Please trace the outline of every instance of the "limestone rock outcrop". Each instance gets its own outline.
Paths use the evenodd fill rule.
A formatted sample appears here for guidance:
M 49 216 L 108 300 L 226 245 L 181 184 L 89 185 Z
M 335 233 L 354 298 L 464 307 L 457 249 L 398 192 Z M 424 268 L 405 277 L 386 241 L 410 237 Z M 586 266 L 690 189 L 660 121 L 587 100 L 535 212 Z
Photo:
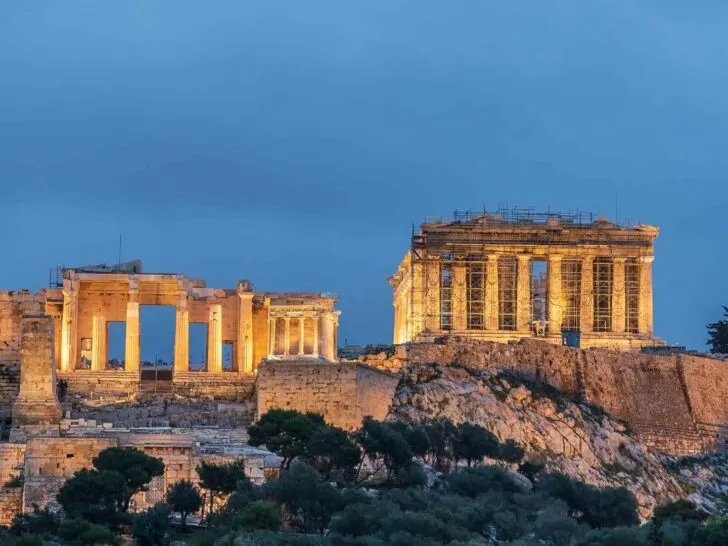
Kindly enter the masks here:
M 456 423 L 465 422 L 477 423 L 494 433 L 500 440 L 513 439 L 527 449 L 527 457 L 544 461 L 547 471 L 557 471 L 600 487 L 625 487 L 636 495 L 642 517 L 648 517 L 654 507 L 667 501 L 685 496 L 683 489 L 673 476 L 666 470 L 658 456 L 650 453 L 630 433 L 627 424 L 611 418 L 598 407 L 581 402 L 547 385 L 523 380 L 510 373 L 433 364 L 429 365 L 409 365 L 401 371 L 401 379 L 388 419 L 418 422 L 430 418 L 445 417 Z

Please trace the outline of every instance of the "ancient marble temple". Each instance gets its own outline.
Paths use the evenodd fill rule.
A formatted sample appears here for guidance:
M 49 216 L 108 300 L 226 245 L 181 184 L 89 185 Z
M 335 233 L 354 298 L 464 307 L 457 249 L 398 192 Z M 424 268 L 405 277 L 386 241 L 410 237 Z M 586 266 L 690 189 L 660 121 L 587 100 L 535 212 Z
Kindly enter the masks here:
M 441 335 L 462 335 L 480 339 L 505 342 L 526 337 L 540 337 L 548 341 L 590 347 L 634 348 L 663 343 L 653 335 L 652 265 L 658 228 L 646 225 L 626 226 L 584 214 L 536 213 L 529 209 L 503 209 L 496 213 L 456 212 L 452 220 L 425 222 L 413 233 L 410 248 L 390 281 L 394 294 L 394 344 L 417 340 L 430 340 Z
M 15 317 L 8 311 L 3 330 L 10 341 L 17 336 L 12 333 L 20 327 L 19 314 L 37 313 L 52 316 L 55 342 L 55 361 L 61 378 L 80 373 L 101 373 L 115 368 L 113 378 L 118 381 L 125 374 L 138 379 L 140 367 L 140 307 L 148 305 L 174 306 L 176 315 L 173 363 L 173 374 L 180 375 L 191 373 L 189 353 L 189 333 L 191 323 L 207 324 L 207 346 L 204 367 L 196 374 L 252 376 L 262 360 L 296 360 L 330 362 L 336 361 L 337 331 L 339 311 L 335 310 L 336 296 L 324 293 L 255 292 L 250 281 L 240 281 L 234 289 L 208 288 L 203 280 L 189 278 L 181 274 L 145 273 L 140 260 L 113 266 L 106 265 L 59 269 L 49 288 L 36 295 L 17 293 L 6 298 L 12 310 L 22 301 L 22 308 Z M 123 361 L 113 366 L 108 354 L 109 325 L 115 322 L 125 322 L 125 348 Z M 232 355 L 223 366 L 223 348 Z

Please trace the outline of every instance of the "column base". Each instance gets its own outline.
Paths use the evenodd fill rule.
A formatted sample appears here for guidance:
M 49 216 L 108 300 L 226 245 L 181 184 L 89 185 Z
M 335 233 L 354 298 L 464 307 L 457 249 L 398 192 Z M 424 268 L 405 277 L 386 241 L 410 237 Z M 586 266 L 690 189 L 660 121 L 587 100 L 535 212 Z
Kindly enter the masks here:
M 62 409 L 60 405 L 57 401 L 26 399 L 17 399 L 12 410 L 12 420 L 13 426 L 42 425 L 55 425 L 59 424 L 62 416 Z

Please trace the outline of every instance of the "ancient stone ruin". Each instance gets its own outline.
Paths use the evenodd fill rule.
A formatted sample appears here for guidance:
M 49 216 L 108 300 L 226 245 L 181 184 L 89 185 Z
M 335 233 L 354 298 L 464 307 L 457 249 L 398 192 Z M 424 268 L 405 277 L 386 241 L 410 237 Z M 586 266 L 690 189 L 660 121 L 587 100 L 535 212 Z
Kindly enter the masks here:
M 338 354 L 336 297 L 330 293 L 256 292 L 249 281 L 240 281 L 234 289 L 208 288 L 204 281 L 173 273 L 145 273 L 141 262 L 54 269 L 49 288 L 34 294 L 27 291 L 0 292 L 0 525 L 33 505 L 54 507 L 56 491 L 75 471 L 88 466 L 98 453 L 109 446 L 134 446 L 165 461 L 165 474 L 134 500 L 138 510 L 159 502 L 167 486 L 181 479 L 198 480 L 195 468 L 199 460 L 226 461 L 243 458 L 248 475 L 259 483 L 275 472 L 280 460 L 272 453 L 248 446 L 247 425 L 273 407 L 321 413 L 328 422 L 351 431 L 366 417 L 386 418 L 398 393 L 406 386 L 404 368 L 431 365 L 455 369 L 507 371 L 555 387 L 579 403 L 597 404 L 634 431 L 637 440 L 656 452 L 685 456 L 726 448 L 728 415 L 728 369 L 722 361 L 683 353 L 648 354 L 644 348 L 664 345 L 653 333 L 651 271 L 657 227 L 625 227 L 576 215 L 537 215 L 520 211 L 505 211 L 497 215 L 457 214 L 454 222 L 424 224 L 391 282 L 394 289 L 394 345 Z M 141 354 L 140 308 L 153 304 L 175 307 L 174 358 L 160 381 L 158 370 L 144 370 Z M 198 369 L 190 364 L 190 324 L 207 325 L 205 363 Z M 124 358 L 115 363 L 109 357 L 109 324 L 125 322 Z M 20 487 L 2 486 L 18 475 L 24 477 Z M 420 396 L 414 403 L 426 406 L 428 401 Z M 231 357 L 226 366 L 223 360 L 224 348 Z
M 504 209 L 496 213 L 456 213 L 451 221 L 424 222 L 412 237 L 411 247 L 390 281 L 394 291 L 394 344 L 430 340 L 446 334 L 465 335 L 475 339 L 505 342 L 535 336 L 558 345 L 563 342 L 584 347 L 638 348 L 663 343 L 653 336 L 652 265 L 654 258 L 654 241 L 660 232 L 656 227 L 645 225 L 627 227 L 582 214 L 536 213 L 530 210 Z

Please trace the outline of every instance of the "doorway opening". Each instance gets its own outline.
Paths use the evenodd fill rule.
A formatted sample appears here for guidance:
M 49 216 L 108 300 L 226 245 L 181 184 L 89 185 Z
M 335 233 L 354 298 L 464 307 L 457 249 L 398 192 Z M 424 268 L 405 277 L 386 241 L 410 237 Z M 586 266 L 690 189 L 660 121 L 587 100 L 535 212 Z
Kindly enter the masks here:
M 208 323 L 189 323 L 189 367 L 190 371 L 203 371 L 207 369 L 207 351 Z
M 107 322 L 107 350 L 106 369 L 125 369 L 125 364 L 126 324 L 127 322 Z
M 235 371 L 234 354 L 234 342 L 224 341 L 222 344 L 222 370 L 226 372 Z

